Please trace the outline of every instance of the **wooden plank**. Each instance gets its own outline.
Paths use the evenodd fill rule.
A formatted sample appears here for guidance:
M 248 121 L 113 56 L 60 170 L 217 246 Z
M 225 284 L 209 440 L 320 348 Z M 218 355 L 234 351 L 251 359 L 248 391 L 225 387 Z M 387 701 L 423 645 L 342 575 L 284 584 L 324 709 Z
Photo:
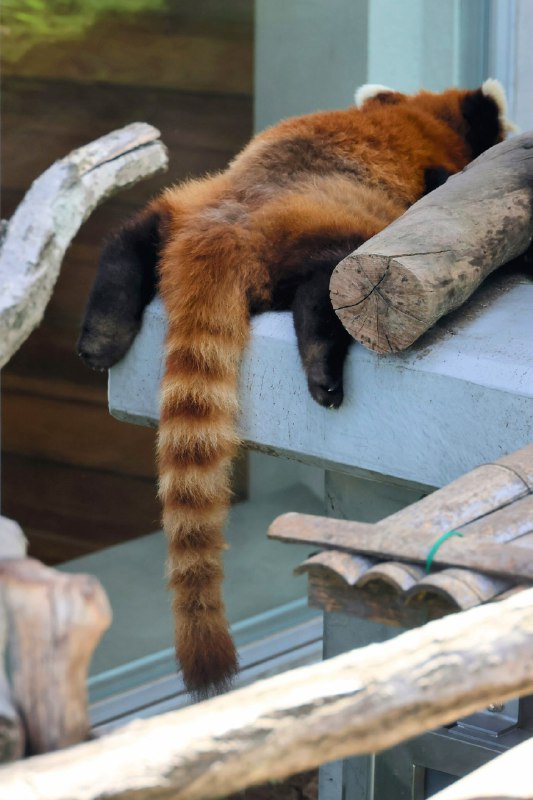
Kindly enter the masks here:
M 460 530 L 466 535 L 475 535 L 485 537 L 489 540 L 503 543 L 512 541 L 523 537 L 533 530 L 533 495 L 530 494 L 500 509 L 495 510 L 480 518 L 464 525 L 460 526 Z
M 384 531 L 378 525 L 374 526 L 296 513 L 288 513 L 277 518 L 270 527 L 268 535 L 272 538 L 298 543 L 317 545 L 330 549 L 337 549 L 384 559 L 391 559 L 425 564 L 432 546 L 439 537 L 438 531 L 430 538 L 427 533 L 413 530 L 408 538 L 399 537 L 394 530 Z M 512 577 L 527 581 L 533 581 L 533 556 L 531 550 L 509 544 L 503 545 L 487 541 L 482 536 L 468 536 L 461 539 L 453 537 L 445 541 L 434 556 L 433 563 L 437 566 L 455 566 L 478 570 L 492 575 Z
M 434 564 L 478 569 L 489 574 L 531 580 L 533 576 L 533 553 L 521 545 L 499 544 L 503 535 L 507 540 L 525 535 L 532 528 L 533 500 L 529 486 L 529 470 L 533 475 L 533 445 L 529 445 L 505 457 L 504 463 L 496 462 L 479 467 L 442 488 L 373 525 L 306 515 L 287 514 L 274 521 L 269 531 L 269 536 L 367 555 L 378 558 L 425 563 L 432 547 L 439 538 L 451 530 L 464 533 L 462 538 L 452 537 L 443 542 L 433 557 Z
M 533 644 L 533 590 L 527 590 L 499 604 L 491 604 L 435 621 L 381 644 L 373 644 L 308 667 L 297 669 L 185 709 L 134 723 L 111 735 L 63 752 L 5 767 L 0 785 L 0 800 L 93 800 L 104 797 L 108 800 L 149 800 L 193 800 L 222 797 L 251 785 L 278 779 L 331 760 L 381 750 L 477 710 L 498 698 L 501 702 L 533 691 L 531 656 Z

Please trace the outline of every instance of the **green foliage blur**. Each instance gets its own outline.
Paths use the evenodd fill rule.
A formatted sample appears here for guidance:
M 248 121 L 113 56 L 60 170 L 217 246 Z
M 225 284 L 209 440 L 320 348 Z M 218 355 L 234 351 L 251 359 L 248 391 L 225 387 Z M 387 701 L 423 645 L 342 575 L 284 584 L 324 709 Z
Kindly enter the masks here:
M 16 61 L 35 45 L 41 43 L 50 43 L 55 41 L 77 39 L 102 16 L 106 14 L 134 14 L 147 11 L 156 11 L 164 8 L 167 0 L 2 0 L 1 9 L 2 57 L 9 61 Z

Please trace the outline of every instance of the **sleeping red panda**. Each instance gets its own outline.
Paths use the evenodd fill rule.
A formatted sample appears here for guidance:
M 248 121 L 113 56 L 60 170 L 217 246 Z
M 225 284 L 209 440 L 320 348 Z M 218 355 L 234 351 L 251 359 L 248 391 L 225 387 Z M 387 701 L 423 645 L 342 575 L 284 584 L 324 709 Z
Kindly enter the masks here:
M 411 97 L 380 86 L 361 87 L 356 96 L 356 108 L 316 113 L 283 121 L 256 136 L 223 173 L 167 189 L 114 235 L 105 246 L 78 343 L 79 354 L 93 368 L 108 368 L 124 355 L 140 326 L 143 311 L 158 287 L 167 310 L 166 369 L 162 383 L 158 454 L 163 523 L 168 539 L 168 572 L 176 624 L 176 650 L 187 688 L 201 697 L 227 687 L 239 666 L 225 617 L 222 596 L 221 552 L 225 546 L 222 532 L 230 499 L 229 478 L 231 462 L 240 441 L 235 427 L 238 410 L 237 388 L 240 360 L 249 336 L 250 314 L 269 309 L 292 309 L 299 350 L 312 397 L 325 407 L 338 407 L 343 400 L 342 369 L 350 339 L 332 309 L 328 290 L 331 271 L 340 260 L 403 213 L 408 206 L 506 135 L 505 96 L 498 81 L 488 80 L 477 91 L 451 89 L 439 94 L 423 92 Z

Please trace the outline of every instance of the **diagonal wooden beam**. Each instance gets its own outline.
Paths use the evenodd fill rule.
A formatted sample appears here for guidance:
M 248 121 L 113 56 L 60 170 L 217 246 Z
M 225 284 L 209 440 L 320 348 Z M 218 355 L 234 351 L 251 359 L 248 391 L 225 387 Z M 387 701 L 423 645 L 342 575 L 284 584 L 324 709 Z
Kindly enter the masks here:
M 64 751 L 23 761 L 0 770 L 0 800 L 198 800 L 222 797 L 251 785 L 279 779 L 330 760 L 381 750 L 496 702 L 533 692 L 533 589 L 521 592 L 498 604 L 489 604 L 428 624 L 382 644 L 374 644 L 309 667 L 298 669 L 183 710 L 136 722 L 107 737 Z

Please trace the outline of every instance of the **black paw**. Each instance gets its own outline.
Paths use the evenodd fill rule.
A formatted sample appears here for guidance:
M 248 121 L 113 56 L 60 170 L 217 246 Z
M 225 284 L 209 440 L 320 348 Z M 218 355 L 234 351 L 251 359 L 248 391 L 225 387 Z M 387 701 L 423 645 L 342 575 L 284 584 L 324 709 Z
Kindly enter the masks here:
M 311 395 L 316 402 L 327 408 L 339 408 L 343 401 L 344 396 L 342 379 L 335 378 L 327 375 L 321 370 L 313 370 L 307 375 L 308 383 L 308 387 Z
M 101 371 L 109 369 L 122 359 L 128 350 L 135 336 L 136 331 L 122 331 L 113 335 L 94 329 L 83 328 L 77 343 L 77 353 L 87 366 L 92 369 Z

